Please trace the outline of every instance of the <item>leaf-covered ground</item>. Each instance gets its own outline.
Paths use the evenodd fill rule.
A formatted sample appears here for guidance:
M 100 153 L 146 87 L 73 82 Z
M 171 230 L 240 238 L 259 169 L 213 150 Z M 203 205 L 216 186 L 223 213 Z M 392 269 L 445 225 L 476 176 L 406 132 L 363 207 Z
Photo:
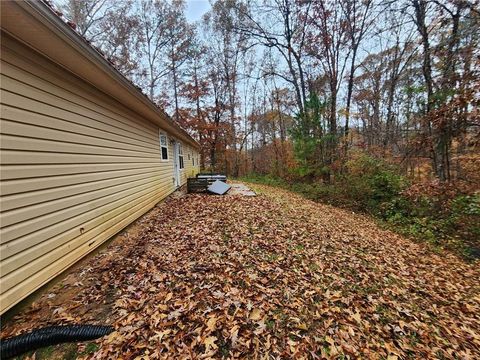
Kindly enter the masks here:
M 118 331 L 88 347 L 79 345 L 75 356 L 92 358 L 153 359 L 240 358 L 263 359 L 375 358 L 382 359 L 427 358 L 480 359 L 480 270 L 478 264 L 467 264 L 450 254 L 436 254 L 421 245 L 379 228 L 367 217 L 309 201 L 287 191 L 264 186 L 255 186 L 259 197 L 188 195 L 172 198 L 161 204 L 137 222 L 137 231 L 127 231 L 101 252 L 80 266 L 47 293 L 5 325 L 1 336 L 13 335 L 38 326 L 73 322 L 113 324 Z

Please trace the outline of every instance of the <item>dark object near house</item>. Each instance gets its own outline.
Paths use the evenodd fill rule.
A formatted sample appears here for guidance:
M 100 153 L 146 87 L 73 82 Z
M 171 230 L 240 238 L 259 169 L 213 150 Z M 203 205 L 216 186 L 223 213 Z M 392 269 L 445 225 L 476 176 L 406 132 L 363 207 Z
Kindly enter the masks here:
M 204 192 L 208 189 L 209 183 L 207 179 L 189 178 L 187 180 L 187 192 L 190 193 Z
M 93 340 L 109 334 L 115 330 L 112 326 L 88 325 L 68 325 L 66 326 L 52 326 L 34 330 L 28 333 L 6 339 L 1 339 L 0 350 L 0 358 L 3 359 L 11 358 L 40 348 L 62 343 Z
M 227 181 L 227 177 L 225 175 L 217 174 L 199 173 L 201 174 L 197 174 L 195 178 L 187 178 L 187 189 L 188 193 L 206 192 L 208 187 L 216 181 L 221 181 L 225 183 Z
M 207 190 L 212 193 L 220 195 L 222 195 L 229 191 L 231 187 L 231 186 L 222 181 L 218 180 L 217 179 L 214 183 L 209 186 Z
M 219 180 L 225 182 L 227 181 L 227 177 L 225 175 L 219 174 L 214 174 L 200 173 L 195 177 L 198 179 L 206 179 L 211 185 L 214 181 Z

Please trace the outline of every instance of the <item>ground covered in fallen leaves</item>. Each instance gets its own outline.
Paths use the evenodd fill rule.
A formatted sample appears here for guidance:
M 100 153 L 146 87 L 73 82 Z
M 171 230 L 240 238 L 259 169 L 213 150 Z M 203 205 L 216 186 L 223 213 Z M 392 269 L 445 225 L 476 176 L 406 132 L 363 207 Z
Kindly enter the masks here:
M 78 345 L 72 356 L 100 359 L 156 359 L 238 358 L 261 359 L 377 358 L 382 359 L 435 358 L 480 359 L 480 271 L 478 262 L 468 264 L 448 253 L 436 254 L 423 245 L 381 229 L 370 219 L 365 216 L 309 201 L 287 191 L 264 186 L 255 186 L 258 197 L 189 195 L 168 199 L 137 222 L 141 229 L 132 234 L 128 230 L 105 249 L 79 267 L 47 293 L 4 325 L 2 336 L 17 334 L 29 329 L 50 324 L 83 323 L 112 324 L 117 331 L 93 344 Z

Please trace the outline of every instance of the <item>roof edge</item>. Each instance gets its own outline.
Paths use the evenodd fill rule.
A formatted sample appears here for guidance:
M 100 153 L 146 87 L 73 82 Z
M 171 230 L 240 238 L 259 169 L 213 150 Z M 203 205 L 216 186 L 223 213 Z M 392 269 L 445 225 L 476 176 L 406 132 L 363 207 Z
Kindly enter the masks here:
M 1 21 L 1 26 L 3 30 L 44 55 L 54 62 L 83 79 L 104 93 L 112 97 L 146 119 L 168 132 L 198 149 L 201 145 L 182 128 L 177 124 L 160 108 L 156 105 L 142 92 L 113 66 L 105 57 L 59 17 L 50 7 L 41 1 L 36 0 L 14 1 L 2 2 Z

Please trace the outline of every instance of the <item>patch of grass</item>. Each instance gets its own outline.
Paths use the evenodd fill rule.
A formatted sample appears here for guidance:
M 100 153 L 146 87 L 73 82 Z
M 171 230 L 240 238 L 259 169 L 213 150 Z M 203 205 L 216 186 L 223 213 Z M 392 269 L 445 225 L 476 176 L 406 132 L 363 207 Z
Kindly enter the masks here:
M 295 248 L 295 250 L 300 252 L 304 250 L 306 248 L 302 245 L 296 245 Z
M 413 347 L 417 345 L 420 341 L 420 337 L 418 333 L 414 331 L 408 333 L 409 344 Z
M 230 345 L 229 341 L 224 338 L 224 337 L 220 335 L 218 338 L 218 342 L 217 342 L 219 354 L 220 354 L 222 358 L 228 358 L 230 355 Z
M 378 314 L 380 323 L 385 324 L 389 324 L 391 321 L 390 311 L 388 307 L 384 305 L 380 304 L 376 306 L 376 314 Z
M 18 357 L 14 359 L 16 359 L 21 360 L 19 359 L 24 359 L 31 358 L 35 353 L 35 359 L 39 359 L 39 360 L 52 358 L 53 355 L 55 351 L 55 347 L 53 346 L 47 346 L 49 347 L 42 348 L 35 351 L 32 351 Z
M 319 268 L 318 264 L 317 264 L 314 262 L 310 262 L 308 265 L 309 270 L 312 272 L 316 272 Z
M 66 343 L 68 344 L 63 344 L 52 346 L 45 347 L 28 353 L 16 358 L 17 359 L 25 359 L 34 357 L 38 360 L 55 359 L 74 360 L 80 355 L 77 350 L 77 345 L 73 343 Z
M 77 359 L 78 355 L 77 348 L 76 344 L 69 344 L 65 346 L 64 349 L 63 359 L 68 360 L 73 360 Z
M 99 349 L 99 345 L 95 343 L 88 343 L 85 348 L 85 349 L 81 354 L 81 355 L 85 355 L 92 354 L 98 350 Z
M 272 253 L 270 253 L 266 255 L 266 260 L 269 262 L 274 262 L 278 260 L 280 256 L 278 254 Z
M 278 177 L 276 177 L 268 175 L 250 174 L 241 178 L 240 180 L 252 183 L 256 183 L 261 184 L 273 186 L 284 186 L 288 187 L 288 183 L 284 180 Z
M 244 289 L 248 288 L 248 284 L 244 281 L 246 280 L 239 278 L 236 282 L 236 284 L 239 288 Z
M 221 236 L 222 236 L 222 240 L 224 244 L 228 244 L 231 240 L 231 235 L 229 233 L 225 232 L 223 232 Z
M 271 319 L 267 320 L 265 324 L 266 324 L 267 329 L 271 330 L 273 329 L 275 325 L 275 321 Z
M 42 359 L 46 359 L 51 358 L 55 350 L 55 347 L 53 346 L 48 346 L 48 347 L 40 349 L 35 352 L 35 358 Z
M 322 349 L 322 353 L 325 353 L 327 356 L 330 355 L 330 346 L 326 345 L 328 346 L 323 346 Z M 328 344 L 325 339 L 324 342 L 326 344 Z

